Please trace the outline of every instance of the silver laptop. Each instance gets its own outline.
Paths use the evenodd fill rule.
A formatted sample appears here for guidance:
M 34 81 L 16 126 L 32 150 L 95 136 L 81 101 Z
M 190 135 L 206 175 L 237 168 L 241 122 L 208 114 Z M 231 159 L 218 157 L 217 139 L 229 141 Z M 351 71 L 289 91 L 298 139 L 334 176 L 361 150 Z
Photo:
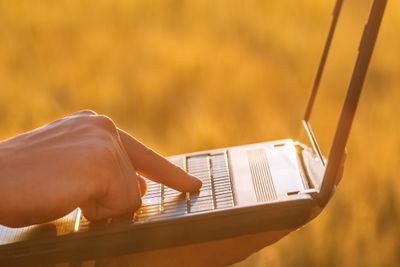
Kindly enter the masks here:
M 148 180 L 148 192 L 143 198 L 143 206 L 134 214 L 95 223 L 91 223 L 83 218 L 79 209 L 62 218 L 46 224 L 14 229 L 0 226 L 0 266 L 20 264 L 67 262 L 91 259 L 102 257 L 208 241 L 273 230 L 292 229 L 302 226 L 316 216 L 328 202 L 334 192 L 342 170 L 346 144 L 387 1 L 383 0 L 373 0 L 368 19 L 360 42 L 360 46 L 345 100 L 328 157 L 323 157 L 310 125 L 310 118 L 332 40 L 342 7 L 343 0 L 337 0 L 330 28 L 302 124 L 309 139 L 310 146 L 291 139 L 287 139 L 192 153 L 170 157 L 169 160 L 203 181 L 203 186 L 198 193 L 185 194 Z

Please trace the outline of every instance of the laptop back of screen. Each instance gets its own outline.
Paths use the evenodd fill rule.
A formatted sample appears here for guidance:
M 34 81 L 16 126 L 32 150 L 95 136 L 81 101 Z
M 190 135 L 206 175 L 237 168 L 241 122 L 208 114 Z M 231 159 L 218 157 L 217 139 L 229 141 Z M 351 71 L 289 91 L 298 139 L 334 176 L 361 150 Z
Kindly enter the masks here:
M 346 144 L 348 139 L 366 75 L 381 23 L 386 5 L 387 0 L 373 0 L 360 42 L 359 41 L 358 52 L 355 63 L 345 97 L 331 145 L 327 161 L 323 158 L 321 150 L 316 137 L 311 126 L 310 119 L 312 115 L 321 81 L 323 76 L 325 67 L 336 28 L 343 5 L 344 0 L 337 0 L 334 10 L 331 25 L 321 59 L 313 85 L 303 122 L 307 135 L 315 153 L 320 159 L 325 168 L 325 174 L 319 189 L 318 198 L 320 205 L 324 206 L 328 201 L 338 181 L 344 157 Z M 328 120 L 332 118 L 325 118 Z

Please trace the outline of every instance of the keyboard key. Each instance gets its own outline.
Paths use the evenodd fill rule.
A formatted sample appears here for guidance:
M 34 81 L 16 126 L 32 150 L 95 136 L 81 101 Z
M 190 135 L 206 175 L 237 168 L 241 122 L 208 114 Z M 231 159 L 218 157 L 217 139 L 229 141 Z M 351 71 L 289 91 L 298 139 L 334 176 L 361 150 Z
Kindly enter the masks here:
M 189 207 L 190 213 L 205 211 L 208 210 L 212 210 L 214 209 L 214 205 L 213 196 L 203 196 L 205 197 L 195 199 L 191 199 L 190 204 L 190 209 Z
M 148 187 L 147 193 L 143 198 L 143 207 L 136 212 L 135 221 L 149 221 L 166 219 L 178 216 L 183 216 L 189 213 L 203 212 L 218 209 L 234 207 L 234 198 L 231 181 L 229 174 L 226 153 L 218 153 L 209 155 L 209 154 L 185 157 L 179 156 L 168 159 L 174 164 L 186 170 L 186 171 L 202 180 L 203 185 L 199 192 L 188 195 L 146 179 Z
M 186 201 L 186 194 L 175 190 L 166 186 L 163 186 L 162 192 L 163 196 L 162 195 L 163 201 L 163 202 L 180 201 Z
M 187 212 L 187 205 L 186 201 L 181 201 L 177 202 L 168 202 L 163 204 L 163 208 L 162 213 L 165 214 L 173 214 L 177 216 L 186 214 Z
M 184 169 L 184 158 L 183 156 L 179 156 L 177 157 L 169 158 L 169 161 L 175 165 L 183 169 Z
M 155 197 L 145 198 L 142 199 L 142 206 L 147 205 L 159 205 L 161 202 L 161 197 L 159 196 Z

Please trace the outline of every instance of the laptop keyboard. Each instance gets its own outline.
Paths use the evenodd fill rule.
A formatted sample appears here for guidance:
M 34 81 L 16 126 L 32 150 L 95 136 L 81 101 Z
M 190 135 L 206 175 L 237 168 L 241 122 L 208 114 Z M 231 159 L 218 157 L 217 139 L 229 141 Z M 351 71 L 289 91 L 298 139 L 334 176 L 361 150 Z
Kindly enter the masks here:
M 221 209 L 230 208 L 235 206 L 235 198 L 232 189 L 231 178 L 229 174 L 226 152 L 223 151 L 218 153 L 195 155 L 197 156 L 182 156 L 170 158 L 171 162 L 187 171 L 202 180 L 203 185 L 199 192 L 195 193 L 182 193 L 152 181 L 146 180 L 148 184 L 148 192 L 142 199 L 142 207 L 133 215 L 133 221 L 141 223 L 165 219 Z M 60 219 L 51 223 L 54 228 L 44 227 L 37 225 L 20 228 L 9 228 L 0 225 L 0 244 L 5 244 L 29 239 L 35 236 L 38 238 L 49 235 L 48 230 L 53 230 L 52 234 L 61 235 L 68 234 L 74 232 L 83 232 L 89 230 L 89 228 L 98 229 L 102 229 L 108 222 L 91 223 L 82 216 L 80 209 L 77 209 Z
M 142 207 L 134 214 L 134 221 L 139 222 L 152 221 L 201 212 L 205 212 L 220 209 L 229 208 L 235 206 L 234 195 L 232 189 L 231 178 L 229 174 L 226 151 L 221 153 L 204 154 L 193 156 L 186 156 L 174 157 L 169 159 L 172 163 L 180 167 L 191 174 L 202 180 L 203 185 L 199 192 L 195 193 L 182 193 L 168 187 L 146 179 L 148 190 L 146 194 L 142 199 Z

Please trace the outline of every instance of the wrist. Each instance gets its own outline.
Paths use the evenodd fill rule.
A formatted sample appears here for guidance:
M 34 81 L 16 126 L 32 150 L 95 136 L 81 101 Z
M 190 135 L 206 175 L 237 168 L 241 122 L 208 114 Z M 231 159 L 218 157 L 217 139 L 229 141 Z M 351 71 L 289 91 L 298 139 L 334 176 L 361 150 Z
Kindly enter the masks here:
M 15 155 L 15 151 L 16 149 L 14 145 L 10 144 L 10 141 L 8 140 L 4 141 L 0 141 L 0 169 L 1 177 L 0 179 L 5 177 L 5 174 L 8 168 L 7 167 L 8 163 L 12 157 L 12 155 Z
M 15 204 L 15 200 L 13 196 L 15 193 L 15 189 L 12 182 L 14 178 L 16 170 L 20 169 L 20 166 L 15 166 L 15 158 L 17 147 L 9 140 L 4 141 L 0 141 L 0 193 L 1 197 L 0 206 L 0 224 L 11 226 L 15 225 L 14 221 L 14 217 L 15 217 L 13 213 L 15 209 L 13 205 Z
M 7 179 L 6 176 L 7 169 L 6 166 L 6 159 L 8 156 L 7 150 L 5 146 L 5 142 L 4 141 L 0 141 L 0 195 L 4 195 L 3 191 L 5 187 L 4 186 L 5 179 Z M 0 225 L 5 224 L 6 220 L 5 219 L 8 215 L 3 204 L 5 202 L 1 200 L 0 205 Z

